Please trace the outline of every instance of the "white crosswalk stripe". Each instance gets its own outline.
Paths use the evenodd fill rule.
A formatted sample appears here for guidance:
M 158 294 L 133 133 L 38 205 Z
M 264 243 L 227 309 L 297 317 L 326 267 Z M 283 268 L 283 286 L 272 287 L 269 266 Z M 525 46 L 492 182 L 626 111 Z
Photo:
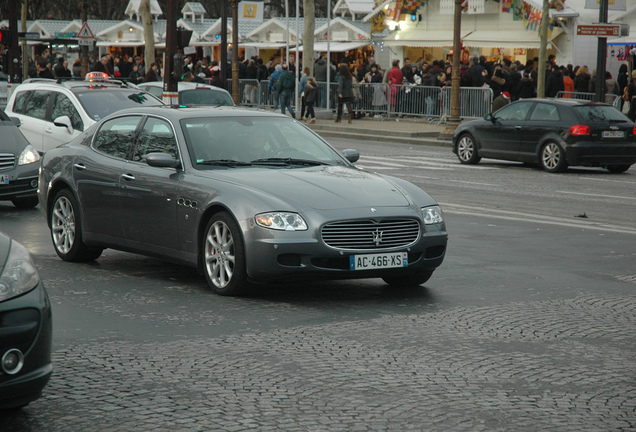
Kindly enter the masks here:
M 385 156 L 376 156 L 364 155 L 356 165 L 367 170 L 394 170 L 402 168 L 406 168 L 421 167 L 427 170 L 441 170 L 470 169 L 485 170 L 500 169 L 497 167 L 491 167 L 472 165 L 463 165 L 448 159 L 423 157 L 419 156 L 410 157 L 406 156 L 393 157 Z

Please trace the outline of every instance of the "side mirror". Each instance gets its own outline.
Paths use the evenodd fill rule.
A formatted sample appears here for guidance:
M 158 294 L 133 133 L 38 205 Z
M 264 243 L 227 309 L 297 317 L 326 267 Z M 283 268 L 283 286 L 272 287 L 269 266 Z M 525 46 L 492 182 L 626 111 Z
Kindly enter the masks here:
M 493 123 L 495 123 L 495 119 L 492 115 L 492 113 L 489 113 L 484 116 L 484 119 Z
M 155 153 L 149 153 L 146 157 L 146 162 L 149 166 L 165 168 L 178 168 L 181 166 L 181 162 L 177 159 L 176 159 L 171 155 L 167 153 L 153 152 Z
M 360 155 L 358 151 L 354 149 L 346 149 L 342 151 L 343 156 L 350 162 L 353 163 L 357 162 L 359 159 Z
M 20 127 L 22 124 L 21 119 L 17 117 L 10 117 L 11 121 L 18 127 Z
M 69 117 L 65 115 L 66 116 L 61 116 L 53 120 L 54 125 L 58 127 L 65 127 L 69 133 L 71 135 L 74 131 L 71 120 Z

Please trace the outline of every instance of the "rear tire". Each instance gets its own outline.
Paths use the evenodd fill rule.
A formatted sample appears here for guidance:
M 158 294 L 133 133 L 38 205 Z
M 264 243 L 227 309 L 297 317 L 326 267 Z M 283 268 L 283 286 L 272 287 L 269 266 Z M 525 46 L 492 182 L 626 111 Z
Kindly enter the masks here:
M 203 268 L 206 280 L 211 289 L 217 294 L 225 296 L 235 296 L 244 292 L 247 282 L 244 247 L 240 230 L 237 224 L 228 212 L 221 212 L 212 216 L 207 225 L 202 240 L 202 249 Z
M 629 169 L 631 165 L 609 165 L 608 167 L 607 165 L 607 170 L 611 173 L 621 173 L 625 172 Z
M 434 271 L 423 271 L 415 274 L 406 276 L 385 277 L 381 278 L 389 285 L 395 287 L 411 287 L 420 285 L 426 283 L 431 277 Z
M 551 141 L 544 144 L 541 149 L 540 160 L 541 165 L 544 170 L 551 173 L 555 173 L 564 172 L 567 168 L 567 163 L 565 159 L 565 154 L 561 146 L 557 142 Z
M 474 139 L 471 135 L 466 133 L 460 136 L 458 140 L 457 147 L 457 154 L 459 161 L 463 164 L 477 164 L 481 159 L 478 153 L 476 144 Z
M 98 258 L 104 249 L 98 248 L 92 248 L 85 245 L 82 240 L 81 216 L 79 206 L 73 194 L 67 189 L 61 189 L 54 198 L 49 217 L 49 221 L 52 241 L 56 252 L 61 259 L 72 262 L 81 262 L 92 261 Z

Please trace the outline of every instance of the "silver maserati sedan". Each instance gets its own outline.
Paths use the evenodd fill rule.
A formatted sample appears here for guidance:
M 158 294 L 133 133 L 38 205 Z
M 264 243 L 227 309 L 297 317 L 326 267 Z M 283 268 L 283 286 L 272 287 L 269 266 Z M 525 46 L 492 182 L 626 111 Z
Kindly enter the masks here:
M 360 158 L 357 150 L 344 150 L 341 154 L 305 126 L 291 118 L 275 113 L 230 107 L 200 108 L 168 106 L 123 110 L 100 121 L 71 142 L 51 150 L 43 156 L 39 180 L 39 204 L 50 228 L 52 241 L 58 256 L 67 261 L 97 260 L 105 247 L 143 254 L 190 265 L 203 273 L 211 289 L 221 295 L 239 295 L 249 284 L 304 279 L 382 278 L 389 286 L 423 285 L 445 258 L 447 235 L 442 209 L 427 193 L 407 181 L 362 170 L 352 165 Z

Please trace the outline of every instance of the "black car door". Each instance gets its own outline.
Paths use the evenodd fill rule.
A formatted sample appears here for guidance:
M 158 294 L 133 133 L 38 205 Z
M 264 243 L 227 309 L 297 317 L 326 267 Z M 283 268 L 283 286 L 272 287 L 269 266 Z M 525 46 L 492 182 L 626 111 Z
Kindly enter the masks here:
M 537 162 L 539 153 L 538 144 L 543 137 L 550 133 L 558 133 L 561 123 L 561 118 L 558 106 L 550 103 L 541 102 L 537 102 L 531 112 L 528 120 L 521 130 L 519 137 L 519 160 L 527 162 Z
M 504 107 L 492 115 L 496 117 L 492 126 L 488 128 L 484 136 L 480 141 L 481 147 L 480 154 L 485 157 L 490 157 L 504 159 L 515 159 L 519 148 L 519 142 L 520 132 L 526 122 L 527 115 L 533 103 L 530 101 L 518 101 Z
M 179 249 L 178 233 L 176 217 L 177 209 L 177 189 L 181 176 L 181 172 L 172 168 L 152 167 L 146 163 L 146 155 L 154 152 L 167 153 L 180 160 L 180 156 L 173 126 L 169 121 L 163 118 L 148 116 L 143 124 L 137 137 L 131 159 L 124 166 L 121 175 L 122 189 L 121 208 L 125 241 L 129 246 L 146 250 L 157 250 L 157 247 L 166 248 L 162 253 L 170 254 Z

